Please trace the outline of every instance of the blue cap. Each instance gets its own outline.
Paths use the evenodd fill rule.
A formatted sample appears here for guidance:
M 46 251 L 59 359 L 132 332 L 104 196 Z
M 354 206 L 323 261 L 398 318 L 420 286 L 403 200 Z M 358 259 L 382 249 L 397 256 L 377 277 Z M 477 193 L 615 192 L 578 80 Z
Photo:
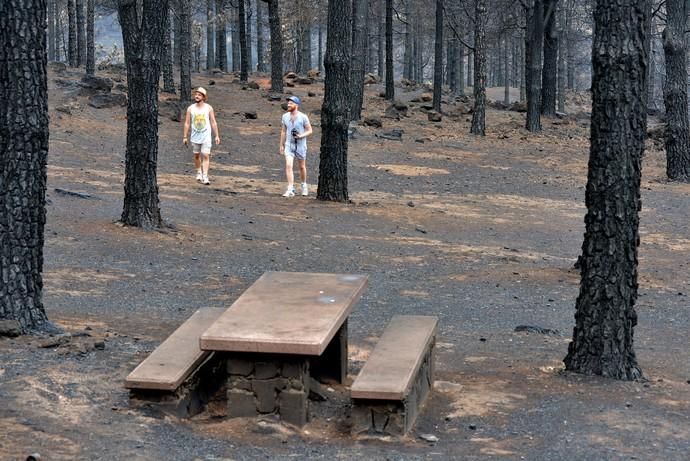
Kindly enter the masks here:
M 291 96 L 287 98 L 288 101 L 292 101 L 294 103 L 298 105 L 301 105 L 301 101 L 299 97 L 295 96 Z

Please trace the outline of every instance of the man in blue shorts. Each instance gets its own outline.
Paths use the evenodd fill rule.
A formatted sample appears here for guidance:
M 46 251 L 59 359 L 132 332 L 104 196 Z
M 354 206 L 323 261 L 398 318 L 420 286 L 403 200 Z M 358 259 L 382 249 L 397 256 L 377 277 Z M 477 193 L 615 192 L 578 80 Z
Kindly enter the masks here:
M 307 115 L 299 111 L 299 107 L 301 103 L 300 99 L 296 96 L 290 96 L 287 100 L 287 108 L 288 112 L 283 115 L 281 121 L 280 150 L 280 155 L 285 156 L 285 168 L 287 180 L 287 188 L 282 197 L 295 197 L 293 165 L 294 159 L 297 159 L 300 172 L 301 188 L 301 196 L 308 196 L 308 191 L 306 165 L 307 143 L 306 137 L 312 134 L 312 128 Z

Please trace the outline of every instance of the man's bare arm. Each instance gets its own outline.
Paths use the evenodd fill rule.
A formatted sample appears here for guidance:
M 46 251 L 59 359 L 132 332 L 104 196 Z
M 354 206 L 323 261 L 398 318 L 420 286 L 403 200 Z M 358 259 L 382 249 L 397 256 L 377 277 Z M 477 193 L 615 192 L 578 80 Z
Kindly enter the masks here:
M 218 128 L 213 108 L 211 108 L 209 112 L 209 116 L 213 133 L 215 134 L 215 139 L 216 145 L 219 145 L 221 141 L 220 140 Z
M 189 131 L 191 124 L 191 114 L 189 110 L 190 109 L 187 109 L 185 119 L 183 131 L 183 142 L 186 146 L 188 143 L 188 137 Z

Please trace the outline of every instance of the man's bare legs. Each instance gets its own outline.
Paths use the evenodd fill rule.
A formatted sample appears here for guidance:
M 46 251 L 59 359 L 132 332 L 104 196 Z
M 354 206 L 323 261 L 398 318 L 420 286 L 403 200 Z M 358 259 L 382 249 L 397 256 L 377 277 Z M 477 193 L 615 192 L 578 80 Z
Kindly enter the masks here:
M 194 153 L 194 160 L 195 168 L 197 172 L 197 178 L 196 176 L 197 181 L 201 181 L 203 178 L 202 168 L 201 165 L 200 154 L 198 153 Z
M 307 174 L 306 165 L 306 160 L 300 159 L 298 159 L 298 167 L 299 165 L 301 183 L 306 183 Z
M 200 155 L 201 159 L 201 166 L 202 174 L 203 180 L 202 178 L 202 183 L 207 185 L 209 184 L 208 175 L 209 168 L 210 162 L 210 153 L 203 153 L 203 151 Z
M 287 186 L 288 190 L 294 189 L 294 180 L 293 165 L 294 157 L 291 155 L 285 155 L 286 167 L 285 166 L 286 177 L 288 185 Z

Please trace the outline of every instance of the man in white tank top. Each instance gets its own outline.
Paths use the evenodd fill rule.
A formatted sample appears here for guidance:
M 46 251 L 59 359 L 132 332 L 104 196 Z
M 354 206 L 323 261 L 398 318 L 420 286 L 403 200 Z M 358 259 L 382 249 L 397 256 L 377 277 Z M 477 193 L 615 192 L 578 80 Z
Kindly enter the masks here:
M 212 134 L 215 134 L 215 141 L 216 145 L 220 144 L 219 134 L 214 112 L 212 106 L 206 103 L 207 97 L 207 93 L 204 88 L 200 87 L 193 91 L 193 96 L 195 103 L 189 106 L 186 112 L 186 116 L 184 125 L 183 140 L 184 146 L 191 142 L 193 149 L 195 166 L 197 171 L 196 180 L 206 185 L 210 184 L 208 173 L 210 161 L 210 155 L 212 143 Z M 191 127 L 191 135 L 188 139 L 188 137 Z

